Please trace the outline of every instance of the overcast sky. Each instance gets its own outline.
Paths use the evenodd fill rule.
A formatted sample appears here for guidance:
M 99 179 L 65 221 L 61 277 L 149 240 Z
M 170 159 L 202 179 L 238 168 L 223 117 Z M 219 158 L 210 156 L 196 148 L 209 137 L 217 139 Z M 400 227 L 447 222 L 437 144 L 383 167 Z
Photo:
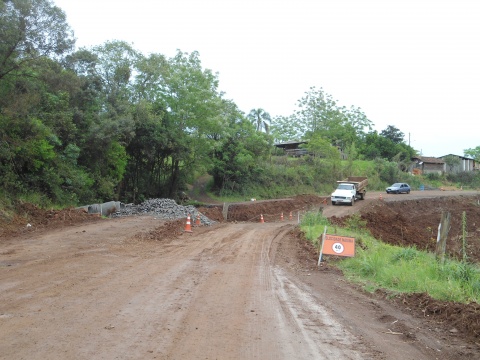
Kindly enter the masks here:
M 179 50 L 186 52 L 198 51 L 203 67 L 219 73 L 220 89 L 246 113 L 255 108 L 262 108 L 273 116 L 293 114 L 297 103 L 311 87 L 322 88 L 342 105 L 360 107 L 379 132 L 389 125 L 395 126 L 405 134 L 405 141 L 425 156 L 463 155 L 464 149 L 480 146 L 479 104 L 480 100 L 480 1 L 464 0 L 238 0 L 52 0 L 64 11 L 77 39 L 77 47 L 100 45 L 109 40 L 124 40 L 144 54 L 159 53 L 171 58 Z

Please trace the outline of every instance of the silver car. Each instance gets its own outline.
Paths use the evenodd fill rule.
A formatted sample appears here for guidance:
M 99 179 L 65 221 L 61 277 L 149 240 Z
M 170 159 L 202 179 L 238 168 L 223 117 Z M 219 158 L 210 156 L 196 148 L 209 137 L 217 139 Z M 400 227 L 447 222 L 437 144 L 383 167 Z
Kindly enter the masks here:
M 411 187 L 406 183 L 395 183 L 389 187 L 386 188 L 386 192 L 389 194 L 395 194 L 404 193 L 409 194 L 411 190 Z

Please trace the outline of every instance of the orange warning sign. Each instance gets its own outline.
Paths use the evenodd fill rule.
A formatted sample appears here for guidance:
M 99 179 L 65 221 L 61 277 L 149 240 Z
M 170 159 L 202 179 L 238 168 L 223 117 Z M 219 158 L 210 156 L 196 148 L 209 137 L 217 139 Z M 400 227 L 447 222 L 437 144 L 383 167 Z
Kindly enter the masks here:
M 335 235 L 325 234 L 325 237 L 323 247 L 323 254 L 332 255 L 351 257 L 355 257 L 355 238 Z

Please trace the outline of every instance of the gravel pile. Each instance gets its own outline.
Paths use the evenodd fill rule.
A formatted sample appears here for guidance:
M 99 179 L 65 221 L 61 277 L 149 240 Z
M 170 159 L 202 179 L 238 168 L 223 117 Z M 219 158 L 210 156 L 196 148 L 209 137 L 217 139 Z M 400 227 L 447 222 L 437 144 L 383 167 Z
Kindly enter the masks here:
M 129 204 L 125 204 L 125 206 L 111 215 L 113 217 L 131 216 L 140 215 L 149 215 L 166 220 L 173 220 L 181 218 L 185 218 L 190 214 L 192 224 L 194 224 L 198 215 L 203 225 L 210 225 L 214 223 L 214 221 L 209 219 L 201 213 L 193 206 L 183 206 L 178 204 L 172 199 L 150 199 L 138 205 Z

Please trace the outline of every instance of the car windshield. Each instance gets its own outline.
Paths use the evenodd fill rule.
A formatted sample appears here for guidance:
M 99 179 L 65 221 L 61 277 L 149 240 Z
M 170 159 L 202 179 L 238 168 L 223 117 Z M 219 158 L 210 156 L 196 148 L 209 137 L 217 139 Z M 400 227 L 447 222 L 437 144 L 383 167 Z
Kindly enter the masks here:
M 337 189 L 344 190 L 351 190 L 353 187 L 353 185 L 349 184 L 340 184 L 337 188 Z
M 401 187 L 402 184 L 400 183 L 396 183 L 391 186 L 392 187 Z

